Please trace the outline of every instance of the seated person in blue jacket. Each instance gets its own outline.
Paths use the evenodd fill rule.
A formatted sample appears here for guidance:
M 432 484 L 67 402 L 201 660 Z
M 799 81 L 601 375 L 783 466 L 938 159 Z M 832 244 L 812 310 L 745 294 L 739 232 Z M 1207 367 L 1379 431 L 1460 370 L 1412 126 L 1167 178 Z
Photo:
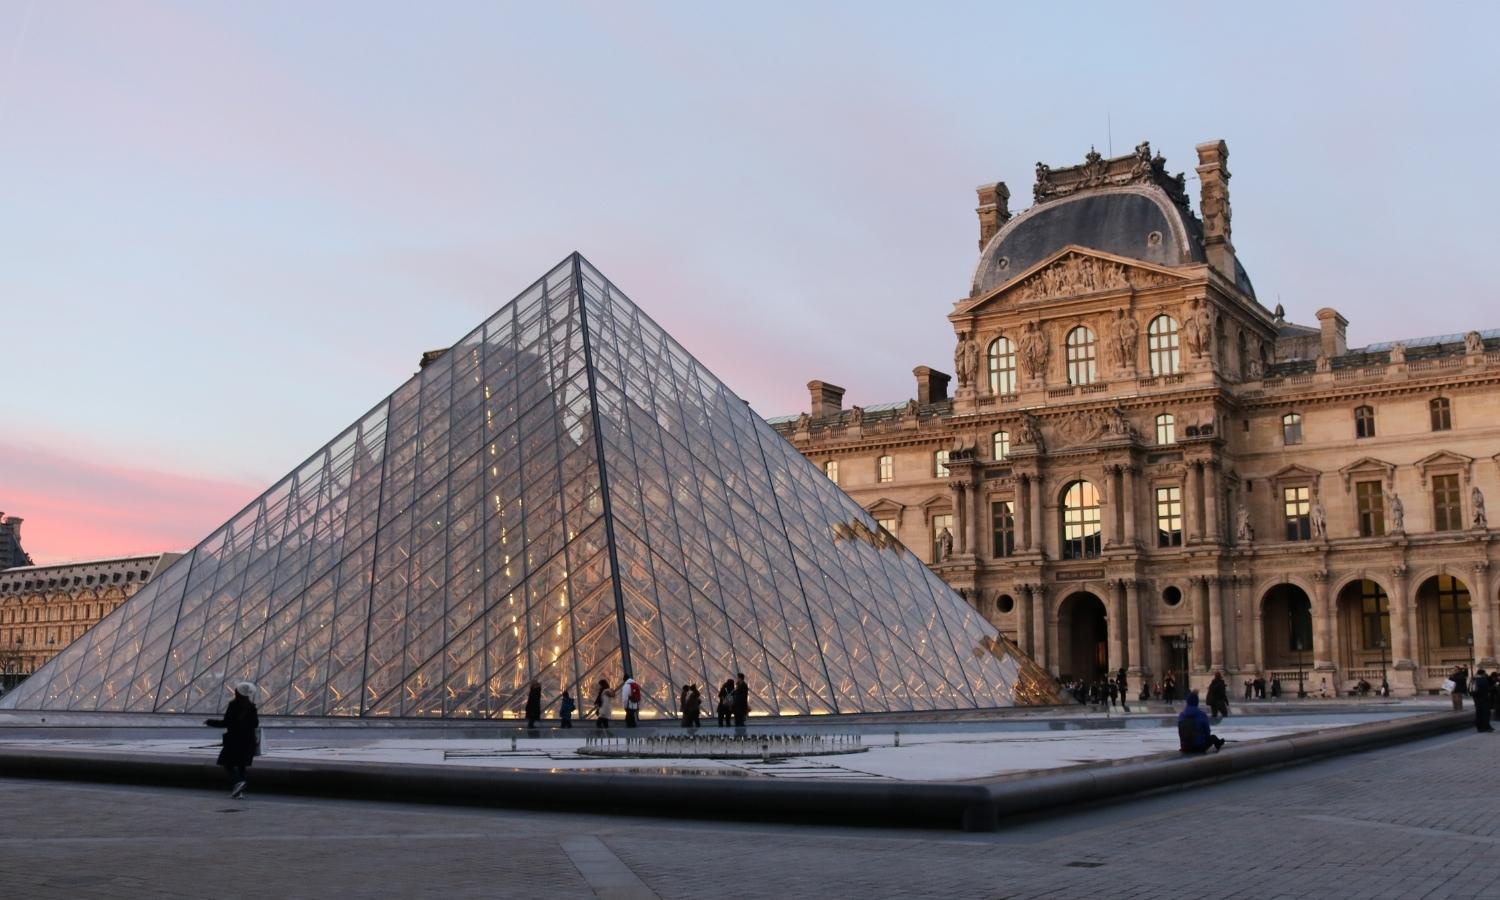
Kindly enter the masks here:
M 1178 729 L 1181 753 L 1205 753 L 1210 747 L 1221 749 L 1225 742 L 1224 738 L 1212 735 L 1209 717 L 1199 706 L 1199 694 L 1195 691 L 1190 691 L 1187 696 L 1186 706 L 1178 718 Z

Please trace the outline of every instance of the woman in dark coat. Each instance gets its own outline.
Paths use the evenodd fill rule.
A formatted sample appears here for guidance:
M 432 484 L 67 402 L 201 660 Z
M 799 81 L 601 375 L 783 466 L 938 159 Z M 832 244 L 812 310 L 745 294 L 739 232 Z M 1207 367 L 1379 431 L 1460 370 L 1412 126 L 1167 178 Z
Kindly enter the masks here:
M 542 714 L 541 707 L 541 699 L 542 687 L 539 681 L 533 680 L 530 685 L 525 707 L 526 729 L 531 730 L 535 729 L 536 725 Z
M 217 763 L 224 768 L 229 775 L 233 784 L 231 797 L 237 799 L 241 797 L 247 784 L 247 769 L 251 766 L 257 751 L 258 713 L 253 700 L 258 689 L 251 682 L 241 682 L 233 686 L 235 695 L 227 707 L 222 719 L 211 719 L 204 721 L 209 727 L 226 729 Z

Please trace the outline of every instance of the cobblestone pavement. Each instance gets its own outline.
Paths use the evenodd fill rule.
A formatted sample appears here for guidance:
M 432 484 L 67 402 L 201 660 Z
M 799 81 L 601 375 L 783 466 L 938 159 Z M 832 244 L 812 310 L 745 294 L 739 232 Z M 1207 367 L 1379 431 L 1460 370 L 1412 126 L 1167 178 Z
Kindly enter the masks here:
M 187 790 L 0 780 L 0 807 L 7 811 L 0 846 L 0 896 L 21 898 L 220 897 L 464 897 L 741 898 L 853 897 L 1114 898 L 1447 898 L 1500 896 L 1500 815 L 1487 762 L 1500 750 L 1500 736 L 1467 732 L 1185 791 L 1014 825 L 995 834 L 805 827 L 429 807 L 252 795 L 243 801 Z

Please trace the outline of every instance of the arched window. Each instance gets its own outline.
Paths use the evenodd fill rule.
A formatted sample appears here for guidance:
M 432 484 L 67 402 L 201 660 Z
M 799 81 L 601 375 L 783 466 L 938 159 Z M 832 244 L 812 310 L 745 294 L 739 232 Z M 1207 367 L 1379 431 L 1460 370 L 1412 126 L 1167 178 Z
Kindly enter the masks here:
M 1354 417 L 1356 428 L 1356 438 L 1369 438 L 1376 436 L 1376 427 L 1375 412 L 1372 406 L 1363 405 L 1356 408 L 1354 412 Z
M 1294 412 L 1289 412 L 1282 417 L 1283 440 L 1284 445 L 1293 445 L 1302 443 L 1302 420 L 1300 415 Z
M 993 457 L 995 461 L 1002 461 L 1008 458 L 1010 449 L 1010 437 L 1008 431 L 1001 430 L 994 433 L 993 438 Z
M 1156 443 L 1166 445 L 1175 443 L 1175 417 L 1169 413 L 1162 413 L 1155 417 Z
M 1100 554 L 1102 533 L 1100 503 L 1096 487 L 1087 481 L 1077 481 L 1069 485 L 1063 493 L 1062 538 L 1063 555 L 1065 559 L 1095 558 Z
M 1096 380 L 1097 364 L 1097 348 L 1095 334 L 1087 326 L 1077 326 L 1068 333 L 1065 340 L 1065 352 L 1069 384 L 1075 385 L 1090 385 Z
M 1010 339 L 1002 336 L 990 343 L 988 351 L 989 392 L 998 395 L 1007 395 L 1016 393 L 1017 371 L 1017 363 L 1015 345 Z
M 1148 326 L 1148 350 L 1150 370 L 1153 376 L 1169 375 L 1179 373 L 1180 367 L 1179 334 L 1178 323 L 1170 316 L 1163 314 L 1152 319 Z
M 1452 426 L 1451 408 L 1450 401 L 1443 397 L 1433 398 L 1429 403 L 1429 407 L 1432 431 L 1442 431 L 1451 430 Z

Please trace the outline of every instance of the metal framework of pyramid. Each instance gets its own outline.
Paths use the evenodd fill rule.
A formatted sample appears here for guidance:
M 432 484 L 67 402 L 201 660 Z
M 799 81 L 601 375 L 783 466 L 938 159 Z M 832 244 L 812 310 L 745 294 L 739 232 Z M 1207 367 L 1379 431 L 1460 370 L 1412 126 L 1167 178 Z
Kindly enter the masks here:
M 756 713 L 778 715 L 973 708 L 1051 701 L 1043 675 L 948 587 L 576 253 L 431 363 L 0 701 L 5 708 L 107 711 L 210 712 L 223 705 L 226 684 L 249 679 L 261 687 L 261 714 L 302 716 L 507 717 L 520 716 L 531 679 L 541 680 L 549 706 L 564 688 L 588 698 L 600 678 L 617 685 L 627 672 L 643 684 L 642 717 L 675 716 L 679 685 L 713 686 L 744 671 Z

